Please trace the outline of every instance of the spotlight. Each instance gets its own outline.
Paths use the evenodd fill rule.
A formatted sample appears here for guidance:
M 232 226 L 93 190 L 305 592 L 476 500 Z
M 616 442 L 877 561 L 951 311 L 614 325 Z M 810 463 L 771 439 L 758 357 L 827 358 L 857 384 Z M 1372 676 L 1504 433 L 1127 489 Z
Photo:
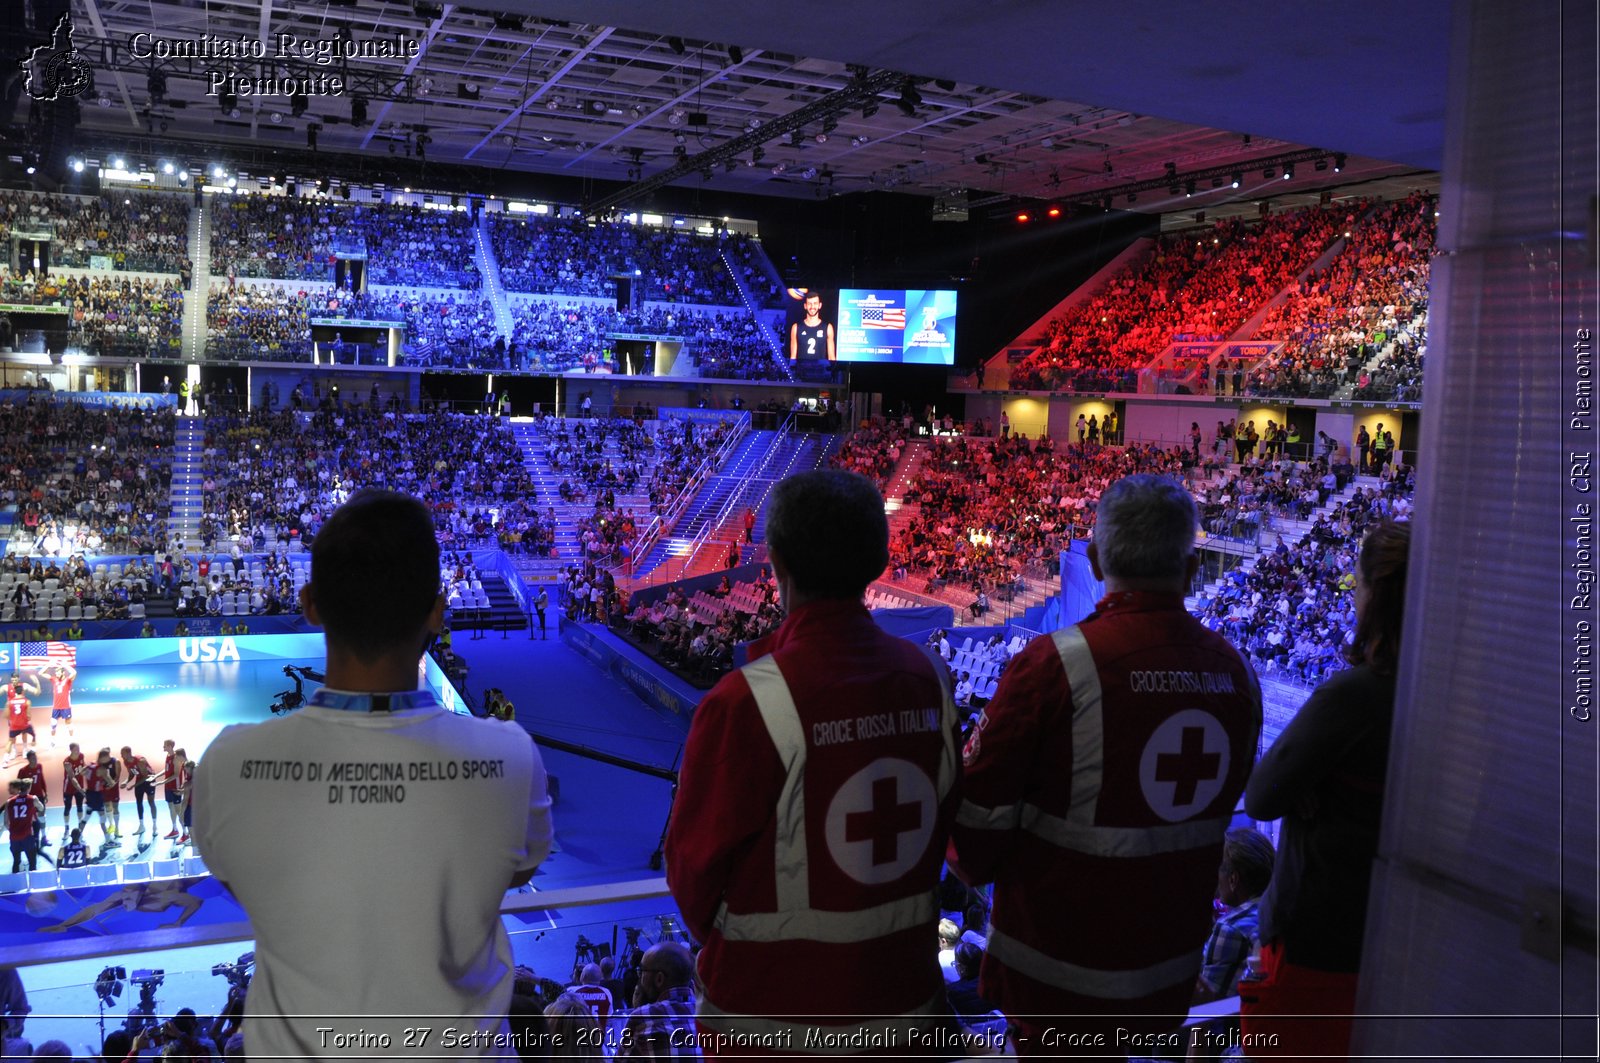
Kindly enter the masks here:
M 282 123 L 283 119 L 282 112 L 274 111 L 269 114 L 269 121 L 275 125 Z
M 114 170 L 126 170 L 126 162 L 122 157 L 118 156 L 111 159 L 111 168 Z
M 1336 153 L 1333 157 L 1333 169 L 1336 173 L 1341 172 L 1345 168 L 1346 160 L 1346 155 L 1342 153 Z
M 1062 212 L 1061 207 L 1053 205 L 1047 209 L 1047 215 L 1052 218 L 1057 218 L 1061 216 Z
M 185 170 L 178 173 L 178 178 L 180 182 L 187 183 L 190 177 L 189 173 Z
M 742 48 L 736 45 L 730 45 L 727 50 L 730 61 L 735 65 L 743 64 L 745 58 Z
M 366 124 L 368 117 L 368 106 L 366 97 L 361 95 L 352 96 L 351 105 L 351 121 L 353 125 L 361 126 Z
M 679 106 L 673 108 L 668 117 L 668 123 L 670 126 L 677 127 L 682 125 L 686 119 L 687 113 L 683 107 Z
M 32 165 L 28 165 L 25 171 L 27 175 L 31 176 L 36 173 L 36 167 Z
M 1195 179 L 1192 178 L 1185 181 L 1184 190 L 1186 197 L 1191 197 L 1195 194 L 1197 185 Z
M 216 179 L 222 179 L 225 175 L 225 170 L 223 166 L 219 164 L 214 164 L 211 170 L 211 176 Z
M 552 112 L 559 110 L 564 102 L 563 97 L 556 95 L 548 98 L 545 102 L 545 109 Z
M 1231 175 L 1231 188 L 1236 189 L 1240 188 L 1242 183 L 1242 171 L 1233 171 Z
M 227 187 L 232 188 L 237 187 L 237 178 L 233 176 L 229 176 L 226 181 Z
M 1016 221 L 1019 223 L 1026 223 L 1031 220 L 1031 216 L 1026 212 L 1019 212 L 1016 216 Z
M 675 54 L 682 56 L 686 54 L 686 45 L 684 41 L 681 37 L 673 36 L 668 36 L 667 41 L 669 46 Z
M 827 132 L 819 132 L 815 135 L 814 139 L 817 144 L 825 144 L 829 140 Z
M 868 143 L 870 138 L 864 134 L 858 134 L 853 139 L 853 143 L 857 146 L 862 146 Z
M 458 97 L 462 99 L 475 101 L 481 98 L 481 90 L 479 85 L 474 82 L 463 82 L 458 84 Z
M 588 100 L 583 105 L 583 111 L 587 114 L 593 117 L 604 117 L 608 110 L 606 104 L 600 100 Z
M 1295 172 L 1293 164 L 1290 164 L 1283 167 L 1282 180 L 1291 180 L 1294 176 Z
M 164 174 L 169 176 L 175 174 L 175 167 L 173 163 L 169 161 L 163 161 L 161 164 L 161 169 Z
M 84 172 L 85 165 L 82 159 L 74 158 L 68 161 L 70 167 L 74 173 L 80 174 Z
M 165 73 L 161 70 L 152 68 L 147 77 L 147 89 L 153 103 L 160 104 L 165 101 L 167 90 L 167 79 Z

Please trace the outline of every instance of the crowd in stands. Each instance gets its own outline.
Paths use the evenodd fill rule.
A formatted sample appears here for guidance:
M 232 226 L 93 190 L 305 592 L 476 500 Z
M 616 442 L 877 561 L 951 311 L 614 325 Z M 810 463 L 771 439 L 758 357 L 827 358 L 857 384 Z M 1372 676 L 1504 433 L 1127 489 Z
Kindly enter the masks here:
M 830 465 L 864 475 L 884 486 L 906 447 L 909 430 L 906 426 L 910 419 L 908 415 L 904 420 L 894 419 L 873 419 L 848 435 L 830 461 Z
M 1280 535 L 1273 549 L 1261 552 L 1252 571 L 1237 569 L 1224 576 L 1212 594 L 1201 598 L 1197 610 L 1203 623 L 1222 634 L 1251 658 L 1262 677 L 1315 683 L 1343 666 L 1341 652 L 1355 633 L 1355 559 L 1365 531 L 1382 519 L 1404 519 L 1411 511 L 1407 471 L 1389 477 L 1382 489 L 1360 488 L 1316 521 L 1304 539 L 1290 546 Z
M 176 281 L 103 275 L 63 277 L 51 273 L 36 277 L 31 271 L 15 276 L 0 265 L 0 301 L 20 304 L 69 306 L 71 313 L 64 320 L 68 346 L 94 354 L 129 354 L 140 357 L 175 357 L 181 342 L 184 291 Z
M 989 440 L 958 437 L 937 439 L 905 495 L 906 503 L 916 507 L 913 517 L 890 538 L 891 567 L 923 574 L 934 590 L 950 582 L 971 586 L 974 592 L 1010 594 L 1026 576 L 1053 572 L 1060 551 L 1072 536 L 1085 537 L 1093 524 L 1099 493 L 1110 481 L 1135 472 L 1182 474 L 1183 454 L 1144 443 L 1116 449 L 1082 445 L 1054 446 L 1049 439 L 1031 441 L 1017 436 Z
M 1256 332 L 1258 338 L 1284 340 L 1284 347 L 1266 363 L 1252 371 L 1245 390 L 1247 394 L 1328 397 L 1346 385 L 1355 385 L 1357 397 L 1375 399 L 1400 398 L 1402 392 L 1420 395 L 1421 347 L 1420 322 L 1425 311 L 1436 227 L 1436 198 L 1419 193 L 1377 207 L 1353 226 L 1345 246 L 1329 265 L 1299 282 L 1284 301 L 1271 309 Z M 1364 368 L 1391 340 L 1397 344 L 1394 353 L 1377 372 L 1367 374 Z
M 1257 223 L 1223 221 L 1203 236 L 1185 234 L 1161 238 L 1154 252 L 1122 275 L 1112 278 L 1106 289 L 1050 323 L 1043 344 L 1011 368 L 1010 387 L 1028 389 L 1131 390 L 1133 374 L 1177 339 L 1218 339 L 1230 334 L 1328 247 L 1342 223 L 1353 224 L 1350 208 L 1311 208 L 1275 215 Z
M 701 376 L 740 379 L 776 379 L 782 375 L 760 333 L 765 326 L 759 319 L 739 311 L 718 312 L 654 307 L 624 313 L 607 304 L 546 301 L 513 301 L 513 326 L 510 367 L 563 371 L 579 368 L 623 371 L 608 337 L 614 334 L 636 334 L 680 338 L 701 367 Z
M 470 214 L 463 210 L 443 210 L 404 205 L 381 207 L 364 205 L 352 211 L 349 223 L 364 237 L 368 253 L 367 284 L 478 289 L 481 283 L 475 257 L 474 225 Z
M 691 488 L 693 476 L 706 459 L 718 451 L 736 431 L 737 420 L 729 419 L 721 420 L 710 426 L 690 420 L 666 419 L 659 426 L 656 437 L 657 455 L 655 470 L 648 482 L 648 492 L 652 509 L 658 512 L 669 505 L 685 491 Z
M 0 470 L 4 474 L 0 503 L 17 505 L 19 530 L 7 544 L 10 551 L 48 556 L 151 551 L 163 535 L 170 506 L 171 465 L 176 415 L 170 410 L 151 412 L 30 401 L 22 406 L 8 400 L 0 405 Z
M 210 270 L 216 275 L 323 281 L 332 279 L 332 240 L 347 210 L 328 201 L 277 196 L 216 197 L 211 220 Z
M 206 418 L 202 470 L 203 509 L 211 541 L 231 540 L 261 550 L 270 539 L 282 544 L 308 540 L 336 506 L 360 487 L 376 486 L 413 494 L 432 506 L 441 545 L 450 548 L 498 543 L 508 534 L 519 536 L 518 543 L 539 543 L 541 535 L 534 488 L 524 468 L 521 451 L 506 426 L 486 418 L 452 414 L 420 416 L 377 410 L 374 404 L 336 406 L 328 399 L 313 414 L 256 411 L 247 415 L 223 414 Z
M 0 239 L 8 240 L 13 230 L 49 229 L 51 262 L 39 265 L 90 268 L 94 257 L 109 258 L 113 269 L 178 274 L 189 270 L 188 247 L 189 197 L 175 193 L 105 192 L 95 197 L 59 195 L 13 190 L 0 190 Z
M 110 353 L 131 348 L 156 357 L 177 357 L 181 341 L 184 291 L 175 283 L 168 281 L 99 277 L 70 279 L 62 283 L 62 297 L 72 302 L 74 328 L 81 330 L 81 343 L 88 351 Z
M 584 296 L 610 296 L 615 294 L 615 275 L 634 275 L 643 301 L 700 303 L 721 306 L 740 306 L 737 290 L 720 260 L 718 240 L 689 232 L 619 223 L 589 224 L 583 220 L 542 217 L 531 219 L 496 216 L 491 231 L 502 280 L 507 291 Z
M 258 358 L 269 360 L 308 360 L 310 352 L 308 306 L 305 294 L 276 286 L 213 283 L 208 296 L 208 353 L 217 356 L 241 359 Z
M 756 307 L 773 308 L 782 306 L 786 297 L 785 289 L 761 266 L 760 259 L 763 250 L 756 241 L 742 234 L 732 234 L 725 240 L 724 247 L 729 262 L 739 271 Z
M 649 604 L 634 604 L 622 618 L 618 628 L 669 667 L 681 673 L 698 685 L 707 686 L 733 666 L 733 645 L 759 638 L 775 629 L 782 620 L 776 581 L 769 572 L 756 581 L 733 584 L 725 574 L 715 588 L 687 595 L 677 587 Z

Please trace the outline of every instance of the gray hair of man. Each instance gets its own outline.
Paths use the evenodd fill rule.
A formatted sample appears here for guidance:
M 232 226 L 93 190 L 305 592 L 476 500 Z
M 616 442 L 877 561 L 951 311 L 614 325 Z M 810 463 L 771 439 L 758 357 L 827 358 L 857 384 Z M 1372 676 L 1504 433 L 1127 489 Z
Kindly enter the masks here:
M 1101 495 L 1089 556 L 1095 572 L 1113 590 L 1182 590 L 1198 560 L 1194 550 L 1199 517 L 1192 496 L 1178 480 L 1151 474 L 1135 474 L 1112 482 Z

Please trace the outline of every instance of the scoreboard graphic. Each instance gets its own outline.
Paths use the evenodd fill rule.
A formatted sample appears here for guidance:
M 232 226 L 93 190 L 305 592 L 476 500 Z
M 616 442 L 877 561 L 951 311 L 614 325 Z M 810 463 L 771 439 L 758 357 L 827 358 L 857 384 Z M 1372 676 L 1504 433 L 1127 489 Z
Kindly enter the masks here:
M 839 361 L 954 365 L 957 292 L 946 290 L 842 289 L 839 293 L 837 321 L 837 352 Z

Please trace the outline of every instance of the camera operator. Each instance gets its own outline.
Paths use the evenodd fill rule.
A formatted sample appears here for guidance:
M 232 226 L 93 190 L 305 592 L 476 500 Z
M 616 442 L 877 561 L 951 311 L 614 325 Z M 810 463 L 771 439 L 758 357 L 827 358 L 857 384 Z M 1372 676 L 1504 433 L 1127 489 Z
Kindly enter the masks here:
M 216 1058 L 198 1034 L 198 1019 L 193 1009 L 183 1008 L 167 1021 L 158 1025 L 153 1024 L 139 1031 L 123 1063 L 135 1063 L 147 1048 L 161 1047 L 160 1059 L 173 1061 L 208 1060 Z

